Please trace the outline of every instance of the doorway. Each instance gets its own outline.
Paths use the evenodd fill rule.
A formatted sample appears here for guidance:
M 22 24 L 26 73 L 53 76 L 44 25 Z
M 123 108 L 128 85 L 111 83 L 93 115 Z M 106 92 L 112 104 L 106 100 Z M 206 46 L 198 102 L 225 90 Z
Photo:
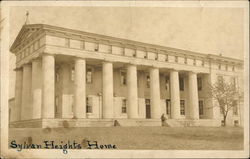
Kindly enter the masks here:
M 146 113 L 146 119 L 147 119 L 151 118 L 151 114 L 150 103 L 150 99 L 145 99 Z

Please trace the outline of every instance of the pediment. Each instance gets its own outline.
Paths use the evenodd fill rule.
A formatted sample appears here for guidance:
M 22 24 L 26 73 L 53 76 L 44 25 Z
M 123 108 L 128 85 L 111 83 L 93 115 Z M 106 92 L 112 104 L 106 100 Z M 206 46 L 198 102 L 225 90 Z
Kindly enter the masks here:
M 11 52 L 16 52 L 14 51 L 16 47 L 20 46 L 24 40 L 28 39 L 30 36 L 36 32 L 40 31 L 42 29 L 42 25 L 36 24 L 33 24 L 29 25 L 23 25 L 22 29 L 21 29 L 16 38 L 10 49 Z

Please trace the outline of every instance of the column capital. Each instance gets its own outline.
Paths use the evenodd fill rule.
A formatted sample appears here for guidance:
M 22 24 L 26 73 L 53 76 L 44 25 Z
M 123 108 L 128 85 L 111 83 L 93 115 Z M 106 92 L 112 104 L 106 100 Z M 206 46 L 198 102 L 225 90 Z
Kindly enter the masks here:
M 74 61 L 81 60 L 87 60 L 85 58 L 79 57 L 74 57 Z

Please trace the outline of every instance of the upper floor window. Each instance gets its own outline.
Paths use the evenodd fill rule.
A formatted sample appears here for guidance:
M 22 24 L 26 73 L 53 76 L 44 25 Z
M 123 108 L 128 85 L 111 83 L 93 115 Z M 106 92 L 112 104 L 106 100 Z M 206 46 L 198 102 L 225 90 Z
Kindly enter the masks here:
M 228 65 L 226 65 L 226 71 L 228 71 Z
M 93 69 L 91 68 L 87 68 L 86 75 L 86 83 L 92 83 Z
M 122 99 L 122 113 L 126 113 L 127 112 L 126 109 L 126 103 L 127 103 L 126 99 Z
M 206 65 L 205 64 L 205 61 L 203 59 L 202 61 L 202 66 Z
M 218 76 L 217 78 L 219 82 L 222 82 L 223 81 L 223 77 L 222 76 Z
M 232 71 L 235 71 L 235 66 L 233 66 L 232 69 Z
M 237 86 L 236 81 L 236 77 L 232 77 L 231 80 L 231 81 L 233 85 L 234 89 L 236 89 L 236 84 Z
M 120 80 L 121 84 L 122 85 L 126 85 L 126 79 L 127 81 L 126 77 L 126 73 L 123 69 L 121 72 L 120 70 L 120 78 L 121 82 Z
M 70 47 L 70 40 L 71 39 L 67 38 L 65 40 L 65 47 Z
M 198 90 L 201 91 L 202 89 L 202 79 L 203 78 L 199 77 L 197 79 Z
M 75 70 L 73 66 L 71 69 L 71 81 L 74 81 L 75 79 Z
M 203 112 L 204 108 L 204 105 L 203 100 L 199 100 L 199 115 L 204 115 L 204 110 Z
M 94 48 L 95 46 L 94 51 L 99 51 L 99 44 L 97 43 L 95 43 L 95 44 Z
M 184 91 L 184 78 L 183 77 L 179 77 L 179 87 L 181 88 L 178 88 L 182 91 Z
M 148 74 L 146 77 L 146 87 L 149 88 L 150 88 L 150 76 Z
M 85 49 L 85 41 L 81 41 L 80 46 L 81 49 Z
M 178 56 L 175 56 L 175 62 L 178 62 Z
M 180 113 L 181 115 L 185 115 L 185 100 L 180 100 Z
M 221 64 L 219 64 L 218 67 L 219 70 L 221 70 Z
M 196 65 L 196 59 L 193 60 L 193 65 Z
M 167 76 L 165 76 L 165 86 L 166 90 L 169 90 L 169 77 Z
M 186 65 L 187 63 L 187 57 L 185 57 L 184 62 Z
M 56 82 L 59 82 L 60 78 L 59 73 L 57 71 L 55 75 L 56 78 Z
M 86 100 L 86 113 L 92 113 L 92 98 L 91 97 L 87 97 Z
M 168 55 L 166 55 L 165 60 L 166 61 L 168 62 Z

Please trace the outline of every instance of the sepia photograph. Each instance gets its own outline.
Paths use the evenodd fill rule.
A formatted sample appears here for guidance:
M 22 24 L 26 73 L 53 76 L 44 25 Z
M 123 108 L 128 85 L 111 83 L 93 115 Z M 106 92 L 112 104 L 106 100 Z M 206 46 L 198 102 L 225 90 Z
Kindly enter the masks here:
M 106 1 L 72 2 L 41 2 L 37 1 L 23 2 L 6 2 L 1 2 L 1 100 L 1 148 L 1 157 L 6 158 L 146 158 L 224 157 L 231 158 L 238 157 L 245 158 L 249 157 L 249 23 L 249 3 L 245 1 L 236 2 L 232 1 L 209 2 L 161 1 L 156 2 L 148 1 L 135 2 L 131 1 L 117 2 Z

